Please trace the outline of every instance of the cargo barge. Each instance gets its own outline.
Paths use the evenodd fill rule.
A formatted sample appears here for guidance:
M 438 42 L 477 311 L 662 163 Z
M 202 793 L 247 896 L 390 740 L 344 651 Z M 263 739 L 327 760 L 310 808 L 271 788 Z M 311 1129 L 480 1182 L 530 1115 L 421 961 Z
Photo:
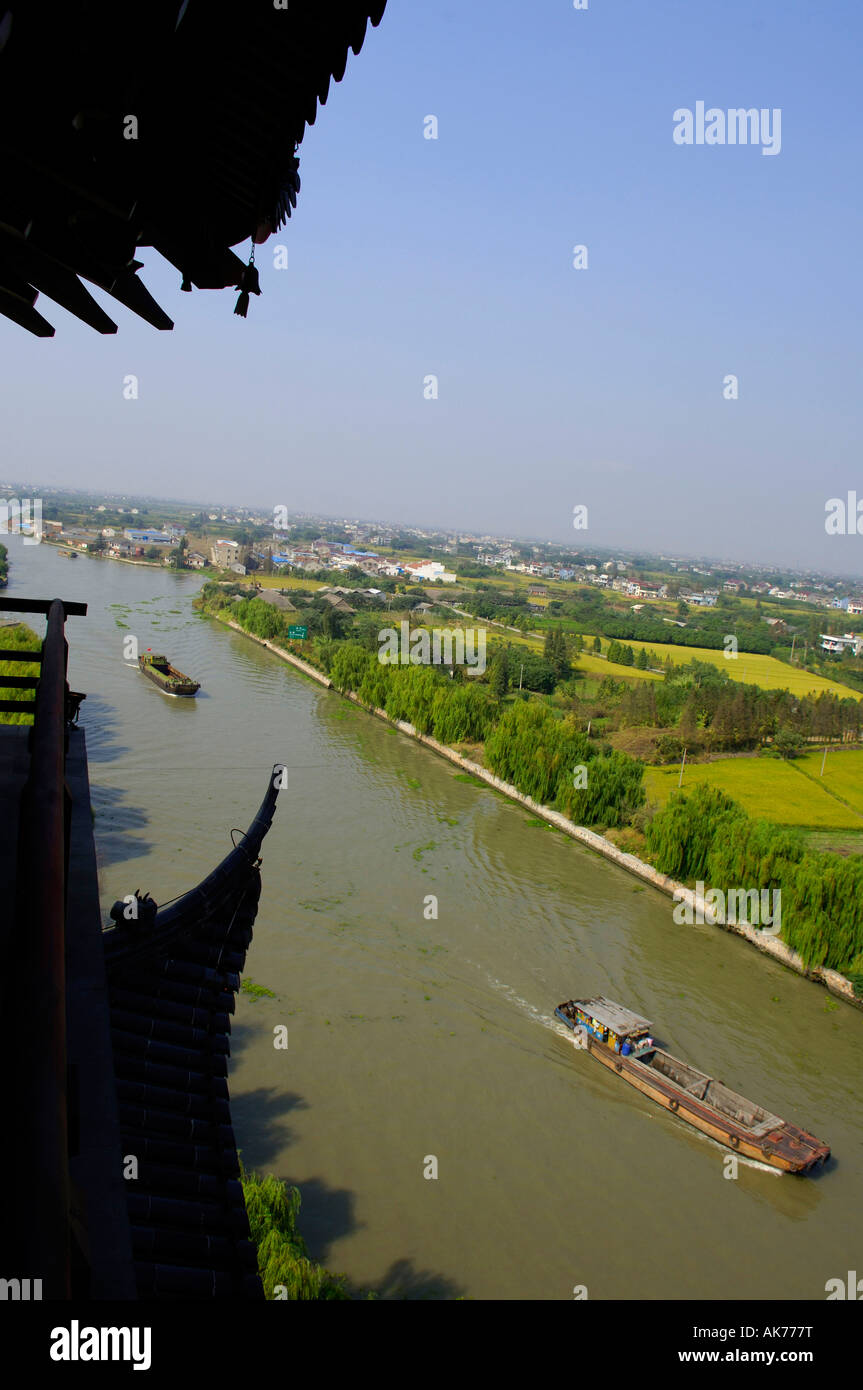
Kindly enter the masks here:
M 139 669 L 166 694 L 176 697 L 190 698 L 195 696 L 200 688 L 200 683 L 195 682 L 172 666 L 164 655 L 154 653 L 149 650 L 138 658 Z
M 807 1174 L 822 1166 L 830 1156 L 830 1148 L 817 1138 L 761 1108 L 716 1080 L 657 1047 L 650 1033 L 651 1023 L 603 996 L 565 1002 L 555 1009 L 555 1014 L 575 1035 L 576 1045 L 663 1107 L 738 1154 L 790 1173 Z

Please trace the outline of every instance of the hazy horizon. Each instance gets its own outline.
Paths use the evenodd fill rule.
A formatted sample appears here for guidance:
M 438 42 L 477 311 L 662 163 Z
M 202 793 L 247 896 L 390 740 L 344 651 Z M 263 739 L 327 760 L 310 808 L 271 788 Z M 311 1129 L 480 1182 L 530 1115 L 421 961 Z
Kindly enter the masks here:
M 845 571 L 788 563 L 761 566 L 757 560 L 741 559 L 709 552 L 689 552 L 672 548 L 654 549 L 579 541 L 576 532 L 573 540 L 515 532 L 494 532 L 464 523 L 443 524 L 367 514 L 326 513 L 321 510 L 295 512 L 295 518 L 289 518 L 289 525 L 310 518 L 335 525 L 345 520 L 367 527 L 378 525 L 387 529 L 420 529 L 434 533 L 461 534 L 490 538 L 494 541 L 509 541 L 521 545 L 553 545 L 569 548 L 575 553 L 620 554 L 650 558 L 703 563 L 719 568 L 726 565 L 799 574 L 819 575 L 826 579 L 851 580 L 863 584 L 863 571 Z M 172 506 L 195 508 L 217 508 L 228 512 L 232 510 L 261 511 L 261 505 L 235 498 L 229 499 L 138 493 L 114 494 L 108 490 L 82 490 L 81 495 L 96 499 L 120 496 L 131 502 L 167 503 Z M 18 485 L 16 495 L 23 496 L 22 488 Z M 62 486 L 48 483 L 48 487 Z

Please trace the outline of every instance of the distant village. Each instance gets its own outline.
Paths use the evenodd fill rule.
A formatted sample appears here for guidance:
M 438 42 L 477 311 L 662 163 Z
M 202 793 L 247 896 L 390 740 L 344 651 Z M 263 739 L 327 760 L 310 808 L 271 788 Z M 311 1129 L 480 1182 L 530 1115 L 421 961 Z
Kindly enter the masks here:
M 421 585 L 454 585 L 487 571 L 525 576 L 534 581 L 527 590 L 540 613 L 546 594 L 542 581 L 560 581 L 591 586 L 640 601 L 673 600 L 689 608 L 715 608 L 721 594 L 767 600 L 792 601 L 844 614 L 850 619 L 863 616 L 863 586 L 826 576 L 779 574 L 763 566 L 697 563 L 683 557 L 616 555 L 603 561 L 601 554 L 578 552 L 552 541 L 540 543 L 466 532 L 446 532 L 349 519 L 297 516 L 293 527 L 273 527 L 273 515 L 246 508 L 203 510 L 169 522 L 166 514 L 184 511 L 178 504 L 129 505 L 131 498 L 78 502 L 70 512 L 87 514 L 85 525 L 53 518 L 42 520 L 43 538 L 71 549 L 126 561 L 161 562 L 179 568 L 233 573 L 240 577 L 252 574 L 320 575 L 321 571 L 361 573 L 371 581 L 386 580 Z M 863 634 L 820 634 L 820 645 L 826 653 L 863 652 Z M 159 517 L 160 525 L 138 525 L 141 512 Z M 236 536 L 211 534 L 220 530 L 233 530 Z M 408 547 L 412 558 L 398 553 Z

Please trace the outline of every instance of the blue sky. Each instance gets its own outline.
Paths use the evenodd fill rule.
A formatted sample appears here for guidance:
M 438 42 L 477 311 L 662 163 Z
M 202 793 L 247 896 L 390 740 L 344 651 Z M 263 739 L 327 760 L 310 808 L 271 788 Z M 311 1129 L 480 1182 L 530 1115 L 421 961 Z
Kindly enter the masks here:
M 233 315 L 233 291 L 179 294 L 179 275 L 146 248 L 142 278 L 177 323 L 173 334 L 160 334 L 95 292 L 121 326 L 117 336 L 103 339 L 43 299 L 58 335 L 46 343 L 0 321 L 0 351 L 7 391 L 4 473 L 74 486 L 220 499 L 679 553 L 716 555 L 863 573 L 863 536 L 826 536 L 825 501 L 862 487 L 860 371 L 860 63 L 863 6 L 843 0 L 592 1 L 579 12 L 566 0 L 482 0 L 438 5 L 392 0 L 299 148 L 302 192 L 288 227 L 256 252 L 263 292 L 244 321 Z M 782 152 L 770 158 L 753 146 L 677 146 L 672 114 L 701 100 L 709 107 L 781 108 Z M 590 509 L 587 533 L 570 529 L 574 504 Z M 723 379 L 732 372 L 739 379 L 739 400 L 723 399 Z M 123 400 L 123 377 L 139 378 L 139 400 Z M 588 246 L 589 269 L 571 267 L 575 244 Z M 288 246 L 288 270 L 272 269 L 276 244 Z M 439 377 L 439 399 L 423 399 L 423 378 Z M 424 117 L 438 118 L 439 139 L 423 139 Z

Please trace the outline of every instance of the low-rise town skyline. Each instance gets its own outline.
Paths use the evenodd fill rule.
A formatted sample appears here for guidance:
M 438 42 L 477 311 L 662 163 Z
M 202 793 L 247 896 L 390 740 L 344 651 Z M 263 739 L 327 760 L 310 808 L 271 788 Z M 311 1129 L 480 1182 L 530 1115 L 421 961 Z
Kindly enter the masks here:
M 322 535 L 283 557 L 303 569 L 324 558 L 333 569 L 371 562 L 375 572 L 397 578 L 404 569 L 362 547 L 377 546 L 386 551 L 405 537 L 416 547 L 472 559 L 479 565 L 537 577 L 584 581 L 637 597 L 663 597 L 660 585 L 643 580 L 625 589 L 612 569 L 635 569 L 693 576 L 690 593 L 693 603 L 709 606 L 710 586 L 704 586 L 706 597 L 700 594 L 696 581 L 718 577 L 724 592 L 746 591 L 762 596 L 831 605 L 837 587 L 847 590 L 850 604 L 863 603 L 863 560 L 858 574 L 709 556 L 585 544 L 580 532 L 577 547 L 551 538 L 498 534 L 464 527 L 444 529 L 405 522 L 292 511 L 287 529 L 274 525 L 274 513 L 289 511 L 283 504 L 267 510 L 260 507 L 127 493 L 115 494 L 53 487 L 10 480 L 0 482 L 0 524 L 4 500 L 38 497 L 48 510 L 64 498 L 79 500 L 92 515 L 92 524 L 65 531 L 65 539 L 86 542 L 99 536 L 112 543 L 104 548 L 114 555 L 132 554 L 140 547 L 176 545 L 187 529 L 178 525 L 135 526 L 143 512 L 189 511 L 205 527 L 271 527 L 276 545 L 298 527 L 343 531 L 351 540 L 342 545 Z M 418 580 L 455 582 L 456 575 L 431 557 L 426 564 L 438 563 L 439 573 L 416 566 Z M 193 550 L 188 557 L 189 568 L 201 568 L 214 559 L 211 544 L 205 553 Z M 109 513 L 129 520 L 120 527 L 98 525 Z M 57 532 L 57 522 L 46 516 L 41 523 L 46 533 Z M 571 558 L 571 563 L 555 562 L 554 556 Z M 234 553 L 228 563 L 237 563 L 240 555 Z

